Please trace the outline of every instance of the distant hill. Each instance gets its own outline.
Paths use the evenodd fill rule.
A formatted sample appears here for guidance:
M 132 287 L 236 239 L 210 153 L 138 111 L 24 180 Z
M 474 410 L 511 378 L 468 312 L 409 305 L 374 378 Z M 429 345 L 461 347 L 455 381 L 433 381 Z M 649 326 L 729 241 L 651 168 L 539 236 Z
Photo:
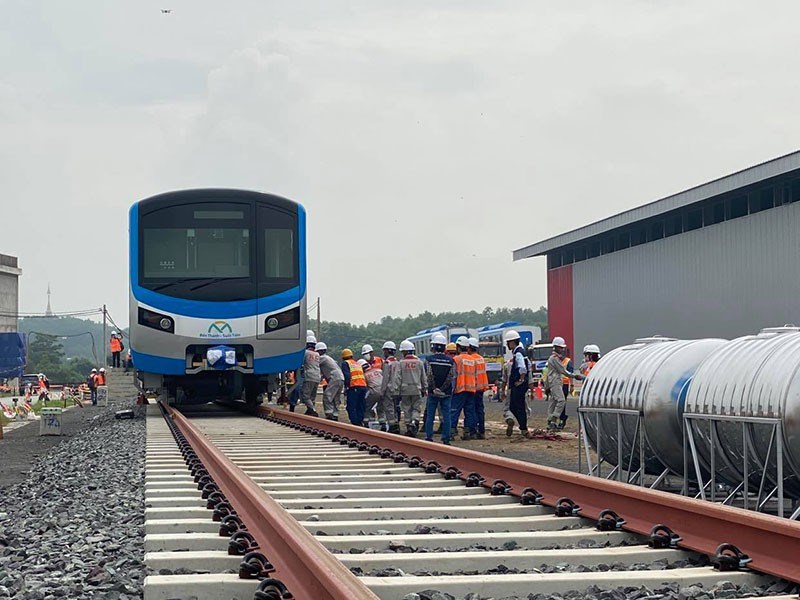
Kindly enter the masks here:
M 18 320 L 19 331 L 26 333 L 36 332 L 66 338 L 59 340 L 62 345 L 65 358 L 84 358 L 89 359 L 98 364 L 102 362 L 102 353 L 108 342 L 103 337 L 103 327 L 101 322 L 71 317 L 29 317 Z M 91 333 L 94 339 L 95 349 L 93 353 L 92 338 L 87 332 Z M 112 327 L 109 323 L 107 332 L 110 336 Z

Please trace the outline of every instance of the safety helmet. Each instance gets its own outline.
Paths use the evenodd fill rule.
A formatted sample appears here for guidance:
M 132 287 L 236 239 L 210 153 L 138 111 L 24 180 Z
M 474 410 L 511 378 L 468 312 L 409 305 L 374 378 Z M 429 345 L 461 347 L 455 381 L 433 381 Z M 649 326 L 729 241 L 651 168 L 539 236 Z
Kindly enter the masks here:
M 363 368 L 366 368 L 370 366 L 368 361 L 362 358 L 357 361 L 359 365 Z
M 352 358 L 353 357 L 353 353 L 351 349 L 347 348 L 346 348 L 342 350 L 341 354 L 341 358 L 344 359 Z
M 308 335 L 306 339 L 306 344 L 316 344 L 316 340 L 315 336 L 311 335 Z
M 99 372 L 104 373 L 106 372 L 106 369 L 105 368 L 101 368 L 100 367 Z
M 97 371 L 97 369 L 96 368 L 92 368 L 91 372 L 94 373 L 98 372 Z
M 566 343 L 563 337 L 558 337 L 558 336 L 553 338 L 552 343 L 553 346 L 562 347 L 566 347 Z
M 361 352 L 362 356 L 373 352 L 373 347 L 369 344 L 364 344 L 362 347 Z
M 42 373 L 38 373 L 38 375 L 36 375 L 40 378 L 43 378 L 44 376 L 44 374 Z
M 600 350 L 598 346 L 594 344 L 589 344 L 584 347 L 583 352 L 584 354 L 593 353 L 599 354 Z
M 403 351 L 414 351 L 414 347 L 413 343 L 408 340 L 403 340 L 400 345 L 400 350 Z
M 434 333 L 431 338 L 431 344 L 446 345 L 447 341 L 444 335 L 440 333 Z
M 317 342 L 315 348 L 316 352 L 326 351 L 327 349 L 327 345 L 323 342 Z
M 395 350 L 397 349 L 396 344 L 392 341 L 387 341 L 383 344 L 382 348 L 384 349 Z
M 468 338 L 464 336 L 459 336 L 456 341 L 456 345 L 464 348 L 468 347 L 469 343 Z
M 516 340 L 520 340 L 520 336 L 518 332 L 515 330 L 509 330 L 505 333 L 504 337 L 504 341 L 507 341 L 505 342 Z
M 476 349 L 480 347 L 478 339 L 474 337 L 470 337 L 468 340 L 469 347 L 476 348 Z
M 448 342 L 446 346 L 445 351 L 448 352 L 456 352 L 457 350 L 456 344 L 452 342 Z
M 113 336 L 117 335 L 117 331 L 116 330 L 112 330 L 111 333 L 112 337 Z

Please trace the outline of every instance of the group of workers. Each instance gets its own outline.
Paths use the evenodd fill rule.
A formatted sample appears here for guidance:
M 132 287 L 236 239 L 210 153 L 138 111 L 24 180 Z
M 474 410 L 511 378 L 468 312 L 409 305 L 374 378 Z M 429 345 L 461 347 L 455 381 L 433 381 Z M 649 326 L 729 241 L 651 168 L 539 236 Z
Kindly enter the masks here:
M 97 369 L 93 368 L 87 378 L 85 383 L 89 390 L 92 405 L 96 407 L 98 399 L 98 388 L 106 385 L 106 369 L 104 368 Z
M 440 332 L 431 337 L 432 354 L 424 360 L 417 356 L 412 342 L 404 340 L 398 349 L 393 340 L 383 343 L 381 358 L 368 343 L 361 348 L 361 359 L 356 359 L 351 348 L 342 350 L 340 363 L 329 355 L 326 344 L 308 335 L 298 399 L 306 408 L 306 414 L 317 416 L 315 401 L 318 388 L 324 378 L 323 409 L 326 419 L 338 420 L 342 391 L 349 420 L 353 425 L 368 426 L 372 416 L 377 419 L 380 429 L 399 434 L 401 414 L 407 436 L 416 437 L 420 431 L 420 421 L 424 413 L 423 427 L 426 440 L 433 441 L 434 433 L 439 433 L 444 444 L 449 444 L 457 433 L 459 421 L 463 413 L 462 440 L 485 439 L 484 394 L 489 388 L 485 362 L 479 351 L 479 340 L 462 336 L 450 343 Z M 532 369 L 517 331 L 509 330 L 503 340 L 513 356 L 503 369 L 503 390 L 507 390 L 505 412 L 508 436 L 512 436 L 515 422 L 524 437 L 531 437 L 527 424 L 526 394 L 531 383 Z M 545 389 L 549 396 L 548 429 L 558 429 L 566 398 L 561 380 L 583 379 L 591 368 L 586 360 L 579 373 L 572 372 L 565 361 L 566 345 L 562 337 L 553 339 L 554 350 L 547 364 Z M 438 430 L 434 432 L 434 419 L 438 412 L 440 424 Z

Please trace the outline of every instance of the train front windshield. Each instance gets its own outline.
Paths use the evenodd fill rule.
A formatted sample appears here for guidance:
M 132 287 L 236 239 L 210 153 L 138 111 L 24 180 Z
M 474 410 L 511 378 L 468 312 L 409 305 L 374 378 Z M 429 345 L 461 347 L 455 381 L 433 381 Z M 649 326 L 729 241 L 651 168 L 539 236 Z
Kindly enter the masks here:
M 274 207 L 258 204 L 228 202 L 222 203 L 197 202 L 164 207 L 142 215 L 140 222 L 140 284 L 147 289 L 171 296 L 207 301 L 225 301 L 246 300 L 282 292 L 298 285 L 297 215 Z

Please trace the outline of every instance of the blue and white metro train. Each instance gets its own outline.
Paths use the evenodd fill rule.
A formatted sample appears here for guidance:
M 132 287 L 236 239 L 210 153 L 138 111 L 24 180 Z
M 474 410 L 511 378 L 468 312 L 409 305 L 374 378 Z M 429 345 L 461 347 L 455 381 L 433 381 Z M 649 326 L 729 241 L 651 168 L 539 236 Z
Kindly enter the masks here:
M 303 360 L 306 330 L 306 214 L 301 204 L 270 194 L 228 189 L 197 189 L 165 193 L 136 202 L 130 210 L 130 345 L 140 388 L 157 391 L 174 403 L 200 403 L 218 399 L 243 400 L 254 404 L 272 375 L 299 368 Z

